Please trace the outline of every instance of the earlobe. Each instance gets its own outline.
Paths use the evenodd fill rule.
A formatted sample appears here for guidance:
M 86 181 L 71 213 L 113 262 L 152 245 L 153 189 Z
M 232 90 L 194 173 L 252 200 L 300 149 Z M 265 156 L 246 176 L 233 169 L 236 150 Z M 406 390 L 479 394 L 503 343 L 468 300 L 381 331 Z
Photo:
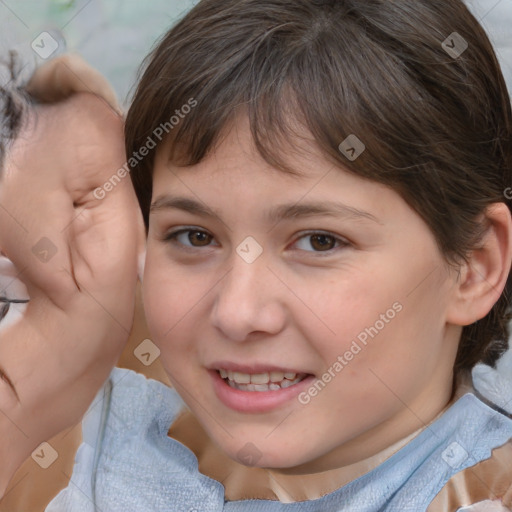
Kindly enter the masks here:
M 448 312 L 447 321 L 453 324 L 463 326 L 469 325 L 485 317 L 498 300 L 506 284 L 512 261 L 512 221 L 510 211 L 504 203 L 496 203 L 491 205 L 486 209 L 484 221 L 489 225 L 482 239 L 480 246 L 472 251 L 467 262 L 462 265 L 454 293 L 453 299 Z

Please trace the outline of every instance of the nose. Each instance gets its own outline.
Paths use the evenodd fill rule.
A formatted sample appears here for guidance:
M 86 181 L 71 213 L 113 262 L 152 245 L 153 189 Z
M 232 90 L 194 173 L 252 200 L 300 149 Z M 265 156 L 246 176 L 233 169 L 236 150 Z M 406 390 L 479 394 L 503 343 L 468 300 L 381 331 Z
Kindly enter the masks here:
M 211 312 L 211 321 L 214 327 L 220 330 L 225 337 L 234 341 L 245 341 L 249 338 L 253 338 L 255 334 L 264 334 L 275 335 L 282 331 L 286 323 L 286 310 L 283 292 L 283 285 L 276 278 L 268 268 L 263 258 L 259 258 L 256 262 L 248 263 L 235 254 L 233 260 L 232 268 L 215 288 L 215 298 Z

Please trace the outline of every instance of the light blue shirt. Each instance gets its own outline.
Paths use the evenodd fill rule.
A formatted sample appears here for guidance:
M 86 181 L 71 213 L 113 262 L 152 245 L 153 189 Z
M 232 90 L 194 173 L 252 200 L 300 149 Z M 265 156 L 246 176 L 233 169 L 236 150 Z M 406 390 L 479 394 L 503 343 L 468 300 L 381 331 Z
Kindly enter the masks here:
M 490 457 L 492 449 L 502 445 L 512 438 L 512 419 L 488 406 L 471 393 L 465 394 L 440 417 L 405 446 L 376 468 L 348 484 L 318 499 L 292 503 L 267 500 L 249 500 L 225 502 L 222 484 L 200 473 L 195 454 L 182 444 L 168 436 L 168 430 L 184 404 L 175 390 L 130 370 L 115 368 L 110 377 L 91 405 L 83 421 L 83 442 L 77 452 L 73 474 L 68 487 L 60 492 L 47 508 L 46 512 L 262 512 L 286 511 L 291 512 L 333 512 L 337 511 L 370 512 L 423 512 L 447 481 L 456 473 Z

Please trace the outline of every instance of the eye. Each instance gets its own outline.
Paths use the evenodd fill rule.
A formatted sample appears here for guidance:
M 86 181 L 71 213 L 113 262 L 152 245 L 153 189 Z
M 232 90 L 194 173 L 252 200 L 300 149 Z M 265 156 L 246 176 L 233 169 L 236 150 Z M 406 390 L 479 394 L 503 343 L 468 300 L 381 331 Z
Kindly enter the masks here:
M 180 229 L 167 234 L 163 239 L 163 241 L 168 241 L 180 244 L 186 247 L 208 247 L 214 239 L 208 232 L 195 228 L 188 228 L 186 229 Z
M 294 243 L 295 247 L 301 250 L 312 252 L 328 252 L 340 247 L 343 247 L 349 245 L 346 241 L 329 233 L 316 232 L 314 233 L 309 233 L 302 236 Z

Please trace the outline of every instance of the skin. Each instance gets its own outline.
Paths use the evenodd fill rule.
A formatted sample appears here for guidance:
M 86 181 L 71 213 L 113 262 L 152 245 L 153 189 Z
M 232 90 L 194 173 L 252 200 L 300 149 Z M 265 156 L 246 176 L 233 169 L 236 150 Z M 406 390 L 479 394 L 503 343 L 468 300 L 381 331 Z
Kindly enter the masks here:
M 105 102 L 89 94 L 78 94 L 57 104 L 34 107 L 5 159 L 0 187 L 0 247 L 17 269 L 16 275 L 26 286 L 30 299 L 22 320 L 1 331 L 0 348 L 1 371 L 8 377 L 0 382 L 0 460 L 4 461 L 0 473 L 0 497 L 17 468 L 39 444 L 78 422 L 117 361 L 128 338 L 133 321 L 139 252 L 143 247 L 143 221 L 129 178 L 120 183 L 101 202 L 94 198 L 93 190 L 107 181 L 124 162 L 123 121 Z M 47 262 L 36 257 L 33 248 L 44 236 L 50 240 L 55 253 Z
M 286 175 L 265 163 L 253 146 L 245 118 L 241 116 L 206 159 L 193 167 L 181 168 L 168 163 L 165 146 L 158 151 L 154 170 L 153 201 L 166 194 L 197 201 L 218 213 L 219 219 L 175 208 L 161 208 L 151 212 L 143 285 L 143 299 L 149 329 L 170 379 L 213 441 L 233 459 L 247 442 L 252 442 L 261 454 L 255 465 L 291 474 L 311 473 L 348 465 L 371 456 L 427 424 L 448 404 L 452 393 L 452 370 L 462 327 L 486 315 L 501 293 L 511 264 L 510 214 L 503 204 L 489 211 L 491 226 L 485 244 L 459 272 L 447 265 L 428 226 L 395 191 L 374 182 L 367 181 L 331 165 L 311 143 L 301 155 L 289 152 L 288 162 L 301 176 Z M 248 414 L 229 409 L 216 397 L 207 368 L 215 361 L 274 364 L 310 373 L 320 378 L 350 347 L 357 335 L 372 325 L 397 301 L 403 308 L 306 406 L 295 399 L 274 411 Z M 276 205 L 332 201 L 362 210 L 375 218 L 323 214 L 283 219 L 277 223 L 265 220 L 265 213 Z M 247 264 L 236 252 L 236 247 L 251 235 L 264 250 L 255 263 Z M 319 251 L 310 231 L 327 233 L 340 239 L 329 252 Z M 164 236 L 188 227 L 207 233 L 201 239 L 182 234 L 167 242 Z

